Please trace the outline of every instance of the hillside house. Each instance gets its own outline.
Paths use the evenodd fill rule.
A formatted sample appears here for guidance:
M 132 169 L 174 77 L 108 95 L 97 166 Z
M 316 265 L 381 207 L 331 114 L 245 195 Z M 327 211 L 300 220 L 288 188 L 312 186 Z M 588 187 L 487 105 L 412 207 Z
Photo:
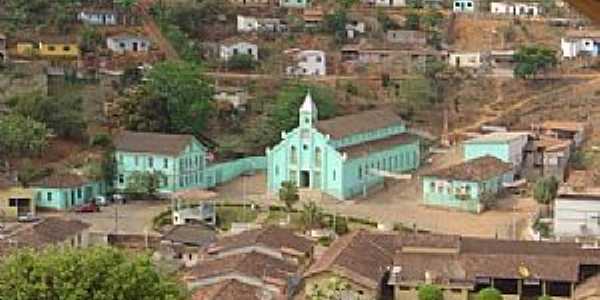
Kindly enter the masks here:
M 106 183 L 88 178 L 85 176 L 75 173 L 59 173 L 55 172 L 49 176 L 35 182 L 31 184 L 33 190 L 35 195 L 35 199 L 37 207 L 58 210 L 68 210 L 93 201 L 95 197 L 104 195 L 107 191 Z
M 324 17 L 324 13 L 322 9 L 320 8 L 313 8 L 311 9 L 305 9 L 303 10 L 302 19 L 306 28 L 318 28 L 322 25 Z
M 600 52 L 600 31 L 595 31 L 579 30 L 577 31 L 571 31 L 567 32 L 565 36 L 561 40 L 562 58 L 573 58 L 582 56 L 585 57 L 596 57 Z
M 66 58 L 75 59 L 79 57 L 80 53 L 79 45 L 78 41 L 74 38 L 70 37 L 45 37 L 44 40 L 40 41 L 38 45 L 37 52 L 39 56 L 50 58 Z M 29 50 L 35 52 L 32 47 Z
M 118 14 L 116 11 L 107 9 L 86 9 L 79 12 L 76 18 L 81 22 L 87 25 L 102 26 L 110 26 L 118 24 Z
M 24 216 L 30 214 L 35 215 L 36 211 L 36 205 L 33 190 L 23 187 L 14 180 L 5 175 L 0 174 L 0 213 L 4 218 L 15 219 L 20 216 Z
M 311 6 L 312 0 L 279 0 L 279 6 L 281 7 L 297 9 L 302 9 L 307 8 Z
M 288 75 L 303 76 L 322 76 L 326 75 L 326 55 L 324 51 L 318 50 L 301 50 L 294 54 L 293 53 L 293 57 L 294 65 L 286 67 L 286 72 Z
M 255 32 L 274 33 L 283 32 L 287 31 L 287 24 L 280 19 L 276 18 L 259 18 L 247 16 L 237 15 L 237 32 Z
M 198 263 L 199 255 L 201 251 L 213 243 L 217 240 L 215 230 L 203 224 L 184 224 L 182 225 L 176 225 L 162 236 L 159 251 L 162 257 L 177 261 L 186 267 L 192 267 Z
M 247 55 L 251 57 L 255 60 L 258 60 L 258 46 L 253 43 L 242 41 L 232 41 L 223 43 L 220 47 L 220 58 L 225 61 L 227 61 L 232 57 L 236 55 Z
M 492 156 L 483 156 L 470 160 L 445 168 L 432 171 L 422 175 L 422 196 L 423 204 L 430 206 L 434 206 L 454 209 L 476 213 L 480 213 L 488 207 L 497 195 L 503 188 L 503 183 L 508 182 L 512 182 L 512 165 Z
M 386 33 L 386 38 L 387 42 L 394 44 L 401 44 L 406 46 L 415 47 L 421 47 L 427 44 L 427 36 L 425 32 L 414 30 L 391 30 Z
M 298 127 L 289 132 L 282 132 L 282 141 L 272 148 L 267 149 L 267 168 L 268 188 L 270 192 L 277 193 L 283 181 L 291 181 L 302 189 L 312 189 L 332 196 L 338 199 L 348 199 L 360 194 L 365 194 L 368 188 L 383 184 L 383 176 L 416 170 L 420 162 L 420 143 L 418 137 L 408 133 L 405 122 L 390 110 L 373 110 L 319 121 L 317 109 L 309 93 L 299 111 L 299 122 Z
M 459 13 L 470 13 L 475 12 L 475 1 L 473 0 L 454 0 L 453 3 L 453 11 Z
M 554 235 L 558 238 L 571 238 L 600 237 L 600 194 L 589 192 L 567 192 L 563 191 L 558 194 L 553 205 L 554 213 Z
M 534 17 L 539 16 L 542 12 L 542 8 L 539 3 L 533 2 L 490 2 L 490 10 L 492 14 L 500 15 L 521 16 Z
M 107 48 L 116 53 L 121 54 L 130 53 L 149 52 L 151 44 L 149 40 L 143 37 L 130 34 L 124 33 L 108 37 L 106 41 L 107 43 Z
M 524 169 L 527 175 L 525 176 L 534 178 L 538 177 L 553 176 L 560 181 L 564 181 L 571 152 L 572 141 L 568 140 L 563 140 L 548 136 L 540 136 L 529 141 L 525 149 Z
M 528 141 L 529 133 L 525 132 L 494 132 L 467 140 L 463 143 L 464 159 L 469 160 L 484 156 L 492 156 L 498 158 L 504 162 L 512 164 L 516 171 L 520 170 L 524 157 L 524 151 Z
M 345 27 L 346 31 L 346 38 L 351 40 L 357 37 L 358 35 L 363 34 L 366 32 L 366 27 L 364 22 L 354 21 L 352 21 L 347 23 Z
M 0 62 L 5 62 L 8 60 L 7 47 L 7 39 L 5 35 L 1 33 L 0 34 Z
M 117 161 L 117 167 L 114 187 L 118 190 L 126 190 L 132 175 L 142 173 L 158 173 L 162 178 L 159 189 L 160 192 L 173 192 L 188 188 L 206 186 L 205 171 L 207 163 L 207 149 L 193 135 L 180 135 L 124 131 L 115 137 L 115 157 Z
M 218 102 L 229 103 L 234 109 L 241 110 L 245 110 L 248 103 L 248 99 L 250 98 L 246 89 L 242 87 L 234 87 L 216 86 L 215 91 L 214 100 Z
M 458 68 L 471 68 L 478 69 L 484 64 L 484 60 L 480 52 L 454 52 L 449 54 L 448 59 L 448 63 L 452 66 Z
M 541 134 L 560 139 L 566 140 L 570 140 L 573 144 L 572 151 L 573 149 L 581 146 L 585 139 L 589 129 L 585 122 L 563 121 L 545 121 L 542 123 L 534 126 L 534 130 L 538 130 Z
M 369 6 L 380 7 L 407 7 L 406 0 L 362 0 L 362 3 Z

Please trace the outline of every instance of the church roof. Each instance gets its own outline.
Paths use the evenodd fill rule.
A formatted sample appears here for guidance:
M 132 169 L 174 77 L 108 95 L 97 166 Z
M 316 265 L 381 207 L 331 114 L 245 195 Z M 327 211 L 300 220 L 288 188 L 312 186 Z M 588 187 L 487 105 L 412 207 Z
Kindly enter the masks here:
M 308 112 L 312 112 L 317 110 L 314 102 L 312 99 L 311 93 L 309 92 L 308 92 L 302 105 L 300 109 L 300 111 Z
M 367 142 L 355 145 L 345 147 L 338 149 L 341 153 L 346 153 L 349 159 L 365 156 L 371 153 L 377 152 L 404 144 L 408 144 L 416 142 L 419 138 L 415 135 L 407 133 L 402 133 L 395 135 L 377 140 Z
M 391 110 L 383 110 L 373 110 L 365 111 L 360 113 L 343 116 L 317 122 L 316 127 L 321 133 L 329 135 L 334 139 L 338 139 L 352 135 L 376 130 L 405 123 L 402 119 Z

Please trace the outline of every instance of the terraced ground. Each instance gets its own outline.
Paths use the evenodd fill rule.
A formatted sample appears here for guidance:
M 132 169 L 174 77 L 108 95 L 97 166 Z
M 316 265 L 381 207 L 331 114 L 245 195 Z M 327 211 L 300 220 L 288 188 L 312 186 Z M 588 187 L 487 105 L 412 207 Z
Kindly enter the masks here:
M 600 25 L 600 0 L 567 0 L 568 3 L 576 9 L 582 14 L 588 17 Z

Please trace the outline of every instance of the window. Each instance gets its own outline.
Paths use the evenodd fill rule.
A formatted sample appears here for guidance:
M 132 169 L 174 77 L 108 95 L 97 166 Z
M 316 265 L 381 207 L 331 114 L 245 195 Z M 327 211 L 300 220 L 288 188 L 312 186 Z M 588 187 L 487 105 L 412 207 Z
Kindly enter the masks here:
M 321 63 L 322 61 L 322 57 L 321 56 L 317 56 L 316 58 L 316 62 Z
M 473 5 L 473 3 L 471 2 L 467 2 L 467 7 L 472 7 Z
M 315 163 L 318 167 L 319 166 L 321 165 L 322 157 L 321 149 L 320 147 L 316 147 L 315 152 Z
M 82 198 L 82 190 L 83 189 L 79 188 L 77 190 L 77 198 Z
M 238 50 L 239 49 L 235 48 L 233 50 L 233 55 L 237 55 L 238 54 Z
M 279 174 L 279 167 L 277 166 L 275 166 L 275 175 L 278 176 Z
M 251 48 L 247 50 L 248 54 L 251 55 L 252 55 L 252 49 Z
M 118 182 L 121 184 L 125 183 L 124 182 L 124 176 L 123 174 L 119 174 L 118 178 Z
M 362 179 L 362 166 L 359 166 L 358 171 L 358 179 Z
M 430 182 L 430 191 L 435 191 L 435 182 Z
M 47 195 L 47 201 L 50 202 L 52 201 L 52 192 L 48 192 Z
M 460 3 L 459 2 L 455 2 L 455 7 L 460 7 Z
M 55 51 L 56 50 L 55 46 L 48 46 L 48 51 Z
M 139 157 L 136 155 L 134 158 L 134 159 L 135 166 L 138 166 L 139 162 L 138 163 Z
M 334 182 L 336 179 L 336 171 L 334 168 L 332 175 L 332 178 Z
M 437 185 L 437 192 L 438 194 L 442 194 L 443 192 L 443 187 L 440 183 L 440 185 Z
M 310 120 L 309 118 L 305 118 L 304 121 L 306 124 L 309 124 Z
M 18 206 L 18 202 L 17 199 L 11 199 L 13 198 L 9 199 L 9 207 L 16 207 Z
M 308 145 L 307 144 L 303 144 L 303 149 L 304 151 L 308 150 Z
M 124 156 L 123 155 L 119 155 L 119 163 L 122 164 L 124 163 Z
M 120 49 L 121 48 L 125 48 L 126 47 L 125 43 L 121 42 L 119 44 Z
M 296 164 L 298 160 L 298 155 L 297 150 L 295 146 L 292 146 L 291 149 L 291 162 L 292 164 Z
M 164 187 L 168 186 L 168 179 L 165 175 L 163 178 L 162 176 L 162 186 Z
M 195 158 L 195 167 L 198 167 L 199 165 L 199 156 L 195 156 L 194 160 Z
M 150 168 L 153 168 L 153 157 L 148 157 L 148 163 Z
M 70 46 L 64 46 L 63 49 L 63 51 L 67 52 L 71 50 Z
M 465 187 L 465 193 L 467 194 L 471 194 L 471 187 L 472 186 L 468 185 L 466 186 Z
M 167 169 L 169 165 L 169 160 L 168 158 L 164 158 L 163 161 L 163 168 Z

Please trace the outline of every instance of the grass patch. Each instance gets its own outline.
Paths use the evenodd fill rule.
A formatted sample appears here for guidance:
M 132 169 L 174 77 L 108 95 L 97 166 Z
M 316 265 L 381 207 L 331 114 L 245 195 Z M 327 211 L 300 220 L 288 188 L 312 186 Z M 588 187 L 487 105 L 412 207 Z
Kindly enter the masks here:
M 249 223 L 253 222 L 257 219 L 258 215 L 258 210 L 253 210 L 248 206 L 244 207 L 240 206 L 216 206 L 217 220 L 217 227 L 222 230 L 226 231 L 230 229 L 232 223 Z
M 288 213 L 283 210 L 269 210 L 268 215 L 265 221 L 265 224 L 272 225 L 279 225 L 282 221 L 286 221 Z M 290 212 L 290 223 L 287 227 L 295 229 L 302 229 L 303 227 L 302 217 L 301 213 L 297 212 Z

